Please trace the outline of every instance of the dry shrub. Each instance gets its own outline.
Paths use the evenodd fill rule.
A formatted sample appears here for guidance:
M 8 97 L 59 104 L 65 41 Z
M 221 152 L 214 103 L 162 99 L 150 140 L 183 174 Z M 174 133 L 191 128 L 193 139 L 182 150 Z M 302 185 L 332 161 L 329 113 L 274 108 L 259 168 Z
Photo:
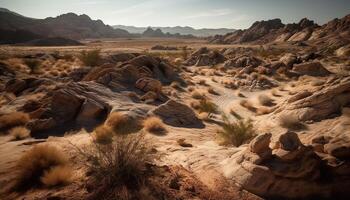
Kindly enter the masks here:
M 29 130 L 26 128 L 21 126 L 19 127 L 15 127 L 9 130 L 11 131 L 9 131 L 10 135 L 15 139 L 13 140 L 22 140 L 26 138 L 30 137 L 30 130 Z
M 156 117 L 149 117 L 143 121 L 143 125 L 145 130 L 151 133 L 158 134 L 162 134 L 166 133 L 166 129 L 165 126 L 160 118 Z
M 17 126 L 21 126 L 26 124 L 30 119 L 28 114 L 21 112 L 14 112 L 12 113 L 0 116 L 0 129 L 4 129 L 13 127 Z
M 274 105 L 274 100 L 272 99 L 268 96 L 264 94 L 261 95 L 260 96 L 259 94 L 258 99 L 261 105 L 266 106 L 274 106 L 275 104 Z
M 217 91 L 216 92 L 214 88 L 210 87 L 208 89 L 208 93 L 215 95 L 219 95 L 219 93 Z
M 232 109 L 230 110 L 230 114 L 234 116 L 235 118 L 239 120 L 243 118 L 237 113 L 237 112 Z
M 107 144 L 112 142 L 113 133 L 111 128 L 107 126 L 103 125 L 102 125 L 98 127 L 94 130 L 93 137 L 94 141 L 101 144 Z
M 106 121 L 106 125 L 107 125 L 112 128 L 112 130 L 118 134 L 127 134 L 136 132 L 140 130 L 141 128 L 139 121 L 139 120 L 134 118 L 134 117 L 118 112 L 114 112 L 112 113 L 111 113 Z
M 230 122 L 226 116 L 222 116 L 224 121 L 222 125 L 222 129 L 218 131 L 218 133 L 221 137 L 223 140 L 223 144 L 226 145 L 232 145 L 237 147 L 248 142 L 253 139 L 253 138 L 256 134 L 251 120 L 238 120 L 234 122 Z
M 36 145 L 22 156 L 17 163 L 18 173 L 16 179 L 16 189 L 20 190 L 22 189 L 26 189 L 31 186 L 40 184 L 40 180 L 46 172 L 50 171 L 53 167 L 62 166 L 66 166 L 68 163 L 68 159 L 60 150 L 53 146 L 45 145 Z
M 200 100 L 201 99 L 205 99 L 205 95 L 195 90 L 191 93 L 191 96 L 192 98 Z
M 206 80 L 202 79 L 200 80 L 199 80 L 198 84 L 201 85 L 206 86 L 207 85 Z M 205 75 L 205 74 L 204 73 L 204 75 Z
M 244 107 L 250 111 L 252 112 L 256 112 L 257 110 L 250 101 L 246 100 L 241 100 L 240 103 L 240 105 Z
M 193 92 L 195 89 L 195 87 L 191 87 L 193 86 L 189 87 L 188 86 L 188 91 L 191 92 Z
M 295 115 L 288 115 L 284 114 L 279 117 L 279 125 L 284 128 L 286 128 L 292 130 L 299 130 L 304 129 L 307 127 L 301 122 L 300 122 L 299 118 Z
M 89 66 L 96 66 L 100 63 L 101 59 L 102 59 L 100 54 L 100 50 L 92 50 L 90 51 L 82 51 L 79 57 L 79 58 L 83 63 L 84 65 Z
M 237 91 L 236 94 L 238 97 L 245 98 L 246 96 L 242 93 L 239 91 Z
M 84 160 L 82 163 L 86 166 L 91 173 L 92 182 L 100 186 L 95 191 L 92 199 L 119 199 L 115 197 L 121 194 L 116 193 L 118 188 L 125 187 L 128 189 L 138 190 L 144 181 L 146 174 L 146 164 L 154 161 L 157 155 L 153 153 L 152 148 L 149 141 L 145 139 L 145 134 L 130 134 L 128 135 L 117 135 L 113 137 L 113 142 L 105 145 L 97 143 L 93 143 L 90 145 L 82 148 L 75 146 L 78 153 Z
M 182 88 L 179 82 L 175 81 L 173 82 L 172 82 L 170 86 L 175 89 L 178 90 L 182 90 Z
M 200 113 L 204 113 L 202 112 L 208 113 L 208 117 L 209 116 L 213 113 L 217 113 L 218 111 L 218 106 L 214 103 L 209 100 L 205 99 L 203 99 L 199 101 L 199 105 L 198 109 Z
M 41 182 L 45 185 L 49 187 L 51 187 L 61 185 L 66 185 L 72 182 L 73 178 L 73 170 L 70 166 L 66 165 L 62 165 L 64 166 L 56 166 L 52 168 L 48 171 L 45 171 L 43 176 L 41 178 Z
M 190 105 L 193 109 L 198 110 L 200 106 L 200 105 L 199 101 L 195 100 L 196 101 L 192 101 L 191 100 Z
M 28 66 L 27 67 L 30 69 L 30 73 L 34 73 L 38 72 L 39 68 L 41 64 L 41 63 L 38 59 L 30 58 L 31 59 L 26 59 L 24 60 L 24 64 Z
M 189 143 L 186 142 L 184 138 L 180 138 L 182 139 L 178 139 L 177 142 L 180 146 L 185 147 L 193 147 L 193 145 Z

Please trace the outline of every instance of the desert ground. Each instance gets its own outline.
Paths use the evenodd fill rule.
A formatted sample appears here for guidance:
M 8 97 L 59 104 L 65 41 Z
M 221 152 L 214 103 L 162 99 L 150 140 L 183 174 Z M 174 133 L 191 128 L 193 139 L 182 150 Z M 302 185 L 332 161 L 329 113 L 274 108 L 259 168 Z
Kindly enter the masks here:
M 316 53 L 312 45 L 298 45 L 291 43 L 256 45 L 244 45 L 210 44 L 203 39 L 134 38 L 130 39 L 114 39 L 82 40 L 83 46 L 52 47 L 0 46 L 0 156 L 0 199 L 111 199 L 111 195 L 119 199 L 308 199 L 347 198 L 350 194 L 346 190 L 350 185 L 350 131 L 350 63 L 348 57 Z M 162 50 L 162 47 L 176 47 L 176 50 Z M 111 152 L 117 153 L 119 157 L 111 157 Z

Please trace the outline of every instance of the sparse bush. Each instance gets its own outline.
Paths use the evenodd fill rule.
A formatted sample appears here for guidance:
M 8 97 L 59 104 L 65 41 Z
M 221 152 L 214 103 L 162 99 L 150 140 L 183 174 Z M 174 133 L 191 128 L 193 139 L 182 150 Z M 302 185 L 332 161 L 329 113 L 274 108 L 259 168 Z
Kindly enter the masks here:
M 209 116 L 213 113 L 217 113 L 218 111 L 218 106 L 214 103 L 206 99 L 203 99 L 199 101 L 199 107 L 198 109 L 200 113 L 204 112 L 208 113 L 208 117 Z
M 195 90 L 196 91 L 193 91 L 191 95 L 193 97 L 191 98 L 198 99 L 205 99 L 205 95 L 200 93 L 201 92 L 199 92 Z
M 145 130 L 151 133 L 158 134 L 164 134 L 166 131 L 166 129 L 162 121 L 162 120 L 157 117 L 149 117 L 143 121 L 143 125 Z
M 306 128 L 304 124 L 301 122 L 300 121 L 296 115 L 281 115 L 279 118 L 279 123 L 281 127 L 286 128 L 292 130 L 300 130 Z
M 272 100 L 269 96 L 262 94 L 263 95 L 259 95 L 258 99 L 261 105 L 266 106 L 271 106 L 275 105 L 273 99 Z
M 102 59 L 100 54 L 100 50 L 92 50 L 90 51 L 82 51 L 79 57 L 81 61 L 82 61 L 84 65 L 89 66 L 96 66 L 100 63 L 101 59 Z
M 72 168 L 70 166 L 66 165 L 62 166 L 57 166 L 53 167 L 49 170 L 44 172 L 44 174 L 41 178 L 41 182 L 45 185 L 49 187 L 57 186 L 62 185 L 66 185 L 72 182 L 73 172 Z
M 94 141 L 100 144 L 108 144 L 112 142 L 113 133 L 111 128 L 107 126 L 103 125 L 96 128 L 93 134 L 93 137 Z
M 14 112 L 12 113 L 0 116 L 0 129 L 4 129 L 13 127 L 17 126 L 21 126 L 26 124 L 30 119 L 28 114 L 21 112 Z
M 241 100 L 240 103 L 241 106 L 246 108 L 247 109 L 252 112 L 256 112 L 257 111 L 256 107 L 254 107 L 250 101 L 246 100 Z
M 119 112 L 114 112 L 112 113 L 111 113 L 106 121 L 106 125 L 110 126 L 114 132 L 115 132 L 118 134 L 127 134 L 136 132 L 140 130 L 141 128 L 139 121 L 133 117 Z
M 248 142 L 252 139 L 253 139 L 255 135 L 255 131 L 251 120 L 238 120 L 234 122 L 230 122 L 226 116 L 223 116 L 224 123 L 222 125 L 222 130 L 218 131 L 218 133 L 221 137 L 223 140 L 223 144 L 228 145 L 232 145 L 237 147 Z
M 201 85 L 207 86 L 205 85 L 207 85 L 206 80 L 202 79 L 200 80 L 199 80 L 198 84 Z M 204 75 L 205 75 L 205 74 L 204 73 Z
M 107 145 L 103 145 L 94 142 L 90 145 L 83 148 L 76 147 L 79 155 L 85 160 L 82 164 L 86 165 L 95 180 L 105 186 L 102 190 L 98 190 L 101 199 L 105 199 L 105 195 L 116 195 L 108 193 L 116 187 L 121 186 L 136 188 L 142 184 L 142 180 L 144 179 L 146 163 L 151 162 L 155 159 L 155 155 L 152 151 L 151 145 L 149 145 L 149 141 L 146 140 L 144 134 L 130 134 L 128 135 L 117 135 L 113 137 L 113 142 Z
M 219 95 L 219 93 L 218 92 L 213 89 L 215 88 L 209 87 L 208 89 L 208 93 L 215 95 Z
M 30 69 L 30 73 L 34 73 L 38 72 L 38 70 L 40 66 L 41 63 L 40 62 L 38 59 L 25 59 L 24 62 L 25 66 L 26 64 L 29 69 Z
M 28 128 L 23 127 L 19 126 L 21 127 L 16 127 L 12 128 L 9 132 L 10 134 L 14 139 L 15 140 L 22 140 L 26 138 L 30 137 L 30 130 L 26 129 Z
M 66 166 L 68 163 L 68 159 L 60 150 L 53 146 L 45 145 L 36 145 L 22 156 L 17 163 L 18 172 L 16 179 L 16 189 L 20 190 L 22 189 L 26 189 L 31 186 L 40 184 L 40 180 L 44 175 L 44 173 L 58 166 Z

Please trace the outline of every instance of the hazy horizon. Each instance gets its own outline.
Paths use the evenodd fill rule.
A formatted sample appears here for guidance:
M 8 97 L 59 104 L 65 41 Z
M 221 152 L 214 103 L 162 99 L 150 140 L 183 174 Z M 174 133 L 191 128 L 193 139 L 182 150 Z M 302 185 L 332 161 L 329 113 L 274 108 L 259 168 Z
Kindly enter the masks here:
M 306 17 L 321 25 L 335 18 L 340 18 L 350 13 L 350 3 L 345 0 L 318 0 L 316 4 L 314 0 L 300 0 L 292 1 L 282 0 L 278 1 L 272 0 L 248 0 L 243 2 L 235 0 L 219 0 L 215 1 L 205 0 L 179 0 L 175 1 L 155 0 L 130 0 L 127 2 L 119 0 L 64 0 L 52 2 L 41 0 L 34 0 L 30 1 L 20 0 L 0 0 L 0 7 L 6 8 L 25 16 L 36 18 L 54 17 L 62 14 L 71 12 L 79 14 L 86 14 L 93 19 L 100 19 L 105 23 L 111 25 L 121 25 L 141 27 L 146 27 L 150 26 L 157 27 L 189 26 L 197 29 L 202 28 L 226 28 L 243 29 L 248 28 L 254 21 L 266 20 L 276 18 L 280 18 L 285 23 L 292 23 L 297 22 L 302 18 Z

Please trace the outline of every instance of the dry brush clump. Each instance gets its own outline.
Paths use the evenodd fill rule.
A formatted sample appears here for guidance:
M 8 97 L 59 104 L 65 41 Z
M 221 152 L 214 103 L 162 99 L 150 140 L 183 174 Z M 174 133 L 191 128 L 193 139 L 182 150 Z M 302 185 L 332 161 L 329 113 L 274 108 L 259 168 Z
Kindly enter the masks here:
M 94 130 L 93 136 L 93 140 L 98 143 L 103 144 L 107 144 L 112 142 L 112 138 L 114 133 L 113 132 L 111 128 L 107 126 L 103 125 L 102 125 L 98 127 Z
M 261 95 L 260 96 L 259 94 L 258 99 L 261 105 L 266 106 L 273 106 L 275 105 L 274 100 L 270 97 L 264 94 Z
M 143 126 L 146 131 L 155 134 L 165 134 L 167 131 L 164 124 L 160 118 L 156 117 L 149 117 L 143 121 Z
M 209 87 L 207 91 L 208 91 L 208 93 L 215 95 L 219 95 L 219 94 L 214 88 L 210 87 Z
M 11 113 L 0 116 L 0 129 L 6 129 L 11 128 L 16 126 L 20 126 L 24 125 L 29 122 L 30 118 L 28 114 L 21 112 L 14 112 L 12 113 Z
M 232 145 L 237 147 L 250 141 L 255 137 L 256 133 L 251 120 L 245 120 L 241 119 L 233 122 L 230 122 L 226 116 L 223 116 L 223 120 L 222 129 L 218 131 L 219 136 L 221 137 L 223 141 L 222 144 L 227 145 Z
M 301 130 L 306 128 L 305 124 L 302 123 L 296 115 L 288 115 L 284 114 L 279 117 L 279 125 L 284 128 L 292 130 Z
M 26 59 L 23 61 L 26 66 L 30 69 L 30 73 L 37 73 L 41 64 L 40 60 L 32 58 L 28 59 Z
M 123 113 L 119 112 L 114 112 L 110 114 L 106 121 L 106 125 L 112 128 L 113 131 L 118 134 L 127 134 L 136 132 L 140 130 L 141 129 L 141 125 L 139 120 L 133 117 Z
M 207 99 L 203 99 L 199 101 L 198 110 L 201 113 L 208 113 L 207 117 L 208 116 L 209 116 L 214 113 L 217 113 L 218 111 L 218 106 L 214 103 L 211 101 Z
M 30 130 L 27 129 L 27 128 L 20 126 L 16 127 L 15 127 L 11 129 L 10 129 L 9 133 L 13 138 L 15 140 L 22 140 L 26 138 L 30 137 Z
M 199 92 L 196 90 L 195 90 L 191 93 L 191 97 L 198 100 L 205 99 L 205 95 L 204 94 Z
M 48 171 L 45 171 L 44 175 L 41 178 L 41 182 L 46 186 L 51 187 L 59 185 L 66 185 L 72 182 L 73 178 L 73 171 L 71 167 L 67 165 L 62 165 L 54 167 Z
M 56 169 L 56 167 L 64 167 L 68 166 L 68 159 L 64 153 L 54 146 L 50 146 L 45 144 L 46 145 L 36 145 L 22 156 L 17 163 L 17 172 L 15 188 L 17 190 L 23 190 L 27 189 L 32 186 L 37 186 L 41 184 L 49 184 L 46 186 L 52 186 L 64 184 L 68 183 L 72 180 L 72 176 L 67 176 L 67 174 L 73 175 L 69 172 L 63 173 Z M 68 168 L 64 168 L 67 172 Z
M 94 142 L 87 146 L 81 148 L 81 147 L 74 146 L 79 156 L 84 160 L 83 163 L 91 174 L 91 181 L 96 188 L 92 193 L 92 199 L 119 199 L 121 188 L 125 188 L 128 190 L 138 191 L 143 184 L 147 176 L 147 169 L 146 167 L 148 163 L 152 163 L 157 157 L 152 148 L 152 146 L 149 141 L 145 139 L 145 135 L 140 133 L 135 134 L 121 135 L 115 135 L 112 142 L 107 144 L 101 144 Z
M 79 58 L 84 65 L 89 66 L 96 66 L 100 63 L 102 58 L 101 59 L 100 50 L 92 50 L 90 51 L 82 51 L 79 57 Z

